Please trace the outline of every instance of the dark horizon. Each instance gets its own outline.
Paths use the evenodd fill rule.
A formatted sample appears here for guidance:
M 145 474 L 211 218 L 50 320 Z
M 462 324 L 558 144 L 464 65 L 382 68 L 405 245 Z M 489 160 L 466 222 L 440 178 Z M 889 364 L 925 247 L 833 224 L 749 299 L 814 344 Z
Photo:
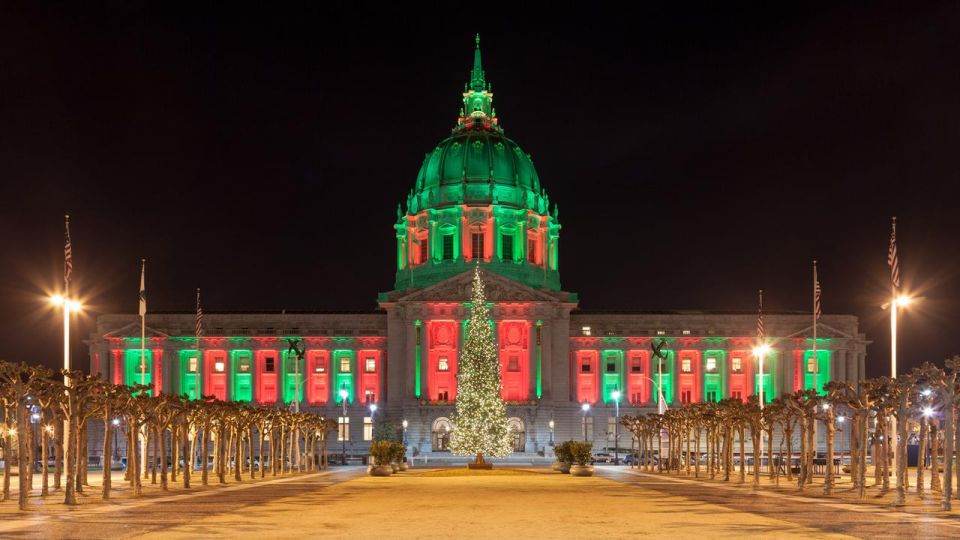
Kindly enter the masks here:
M 241 10 L 173 12 L 147 5 L 3 6 L 0 147 L 5 193 L 0 199 L 3 253 L 0 358 L 56 366 L 62 361 L 62 322 L 43 297 L 62 286 L 63 214 L 71 214 L 75 288 L 90 307 L 73 339 L 73 358 L 87 366 L 86 338 L 98 313 L 136 313 L 140 259 L 146 256 L 149 311 L 192 310 L 197 286 L 207 311 L 374 310 L 377 293 L 393 288 L 395 208 L 412 186 L 424 154 L 450 132 L 471 65 L 474 32 L 480 32 L 484 65 L 505 134 L 531 154 L 545 190 L 560 209 L 560 272 L 563 289 L 578 293 L 582 310 L 660 310 L 755 311 L 757 290 L 763 288 L 765 311 L 811 311 L 811 261 L 818 259 L 825 314 L 856 314 L 868 339 L 868 376 L 889 371 L 889 316 L 880 307 L 890 295 L 886 258 L 891 216 L 896 216 L 903 289 L 923 298 L 900 319 L 900 371 L 960 353 L 960 254 L 957 250 L 958 144 L 960 73 L 954 67 L 960 47 L 960 6 L 947 3 L 905 7 L 893 3 L 863 8 L 829 5 L 789 11 L 785 6 L 647 7 L 627 21 L 614 10 L 561 13 L 531 19 L 451 13 L 445 22 L 400 9 L 286 8 L 268 13 Z

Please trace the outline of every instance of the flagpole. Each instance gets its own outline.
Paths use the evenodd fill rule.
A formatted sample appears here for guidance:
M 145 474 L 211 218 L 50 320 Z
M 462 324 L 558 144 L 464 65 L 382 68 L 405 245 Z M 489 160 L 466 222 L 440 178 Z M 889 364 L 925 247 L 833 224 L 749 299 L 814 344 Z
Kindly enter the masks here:
M 818 303 L 817 290 L 818 284 L 817 265 L 817 261 L 813 259 L 813 348 L 812 346 L 814 364 L 813 375 L 813 387 L 819 396 L 818 376 L 819 368 L 819 360 L 817 354 L 817 326 L 819 315 L 817 304 Z
M 194 372 L 195 378 L 195 386 L 196 398 L 199 399 L 201 395 L 200 386 L 200 372 L 202 364 L 202 346 L 201 339 L 203 331 L 202 326 L 202 311 L 200 299 L 200 288 L 197 288 L 197 305 L 196 326 L 195 330 L 197 351 L 197 364 Z
M 888 253 L 888 264 L 891 268 L 891 300 L 890 304 L 891 320 L 891 378 L 897 378 L 897 323 L 899 274 L 899 264 L 896 245 L 896 217 L 892 217 L 892 224 L 890 246 Z M 894 464 L 897 464 L 897 424 L 895 416 L 890 416 L 890 423 L 892 436 L 888 438 L 888 442 L 893 441 L 892 446 L 891 457 Z
M 146 313 L 145 290 L 145 259 L 142 259 L 140 297 L 140 304 L 141 334 L 141 385 L 145 385 L 146 371 L 145 354 L 146 350 L 145 333 L 145 317 Z

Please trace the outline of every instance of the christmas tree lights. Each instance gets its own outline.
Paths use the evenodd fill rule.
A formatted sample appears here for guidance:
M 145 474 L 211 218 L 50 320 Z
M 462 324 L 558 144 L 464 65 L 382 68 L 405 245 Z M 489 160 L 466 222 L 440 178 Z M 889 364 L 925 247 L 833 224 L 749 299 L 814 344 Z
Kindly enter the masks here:
M 476 267 L 473 280 L 471 316 L 467 323 L 465 343 L 460 356 L 459 371 L 457 375 L 458 389 L 455 414 L 453 420 L 456 427 L 451 439 L 451 450 L 458 455 L 476 455 L 476 464 L 485 464 L 484 455 L 497 457 L 506 456 L 512 452 L 511 436 L 507 426 L 506 407 L 501 395 L 502 384 L 497 350 L 487 307 L 483 281 L 480 276 L 480 270 Z

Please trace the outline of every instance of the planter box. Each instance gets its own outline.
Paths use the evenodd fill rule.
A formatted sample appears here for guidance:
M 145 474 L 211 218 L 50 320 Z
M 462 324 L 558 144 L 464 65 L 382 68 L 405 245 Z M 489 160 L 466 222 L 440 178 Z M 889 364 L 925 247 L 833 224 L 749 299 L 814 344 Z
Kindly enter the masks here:
M 380 465 L 376 466 L 372 466 L 369 471 L 369 476 L 378 476 L 382 477 L 389 476 L 393 473 L 393 468 L 389 465 Z
M 569 471 L 572 476 L 579 476 L 584 477 L 589 476 L 593 476 L 594 472 L 593 466 L 589 465 L 572 465 Z

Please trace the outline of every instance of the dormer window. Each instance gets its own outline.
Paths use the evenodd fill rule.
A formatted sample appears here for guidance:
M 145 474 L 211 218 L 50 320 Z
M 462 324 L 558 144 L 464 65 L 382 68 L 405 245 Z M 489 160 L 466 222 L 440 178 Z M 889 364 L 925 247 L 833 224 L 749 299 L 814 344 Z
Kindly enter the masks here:
M 471 234 L 471 258 L 475 260 L 481 259 L 483 258 L 484 244 L 484 234 L 481 232 L 475 232 Z
M 340 358 L 340 373 L 348 373 L 351 371 L 350 366 L 350 358 L 346 356 Z
M 687 358 L 683 358 L 681 361 L 681 371 L 684 373 L 691 373 L 692 371 L 692 366 L 691 359 Z
M 449 371 L 449 362 L 447 357 L 438 357 L 438 363 L 437 370 L 443 372 Z
M 731 363 L 731 371 L 735 373 L 742 373 L 742 359 L 739 357 L 733 357 Z
M 715 373 L 717 370 L 717 363 L 716 358 L 712 357 L 708 357 L 706 360 L 706 372 L 711 373 Z

